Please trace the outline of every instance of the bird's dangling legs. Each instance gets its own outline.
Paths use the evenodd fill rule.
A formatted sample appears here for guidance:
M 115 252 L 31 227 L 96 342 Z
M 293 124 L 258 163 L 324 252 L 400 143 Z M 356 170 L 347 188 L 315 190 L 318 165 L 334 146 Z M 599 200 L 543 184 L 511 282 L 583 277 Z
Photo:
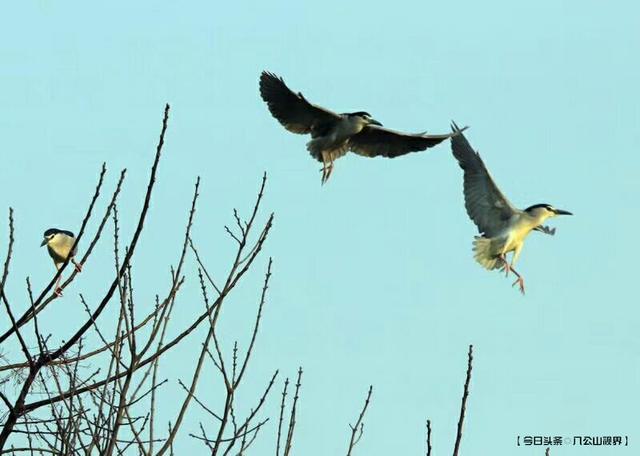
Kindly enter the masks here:
M 323 174 L 321 180 L 321 184 L 324 185 L 328 180 L 332 172 L 333 168 L 333 159 L 330 153 L 326 152 L 322 152 L 323 169 L 322 167 L 321 171 Z
M 327 161 L 324 153 L 321 154 L 323 166 L 320 170 L 321 173 L 322 171 L 321 184 L 322 185 L 325 183 L 327 174 L 328 167 L 327 165 Z
M 329 179 L 331 175 L 334 168 L 334 165 L 333 160 L 331 160 L 329 166 L 326 178 L 325 177 L 325 181 L 326 183 Z
M 506 255 L 503 253 L 498 256 L 502 262 L 502 268 L 505 272 L 505 276 L 508 276 L 509 272 L 511 272 L 516 275 L 517 279 L 511 286 L 519 285 L 520 290 L 523 295 L 525 294 L 524 279 L 513 267 L 513 262 L 511 265 L 506 259 Z
M 502 253 L 502 254 L 498 255 L 502 262 L 502 268 L 500 269 L 504 269 L 505 273 L 505 276 L 508 276 L 509 272 L 512 271 L 512 267 L 509 264 L 506 258 L 506 254 Z
M 521 274 L 518 273 L 513 267 L 514 266 L 509 266 L 510 271 L 511 271 L 517 276 L 517 280 L 512 284 L 512 287 L 518 284 L 521 292 L 524 296 L 525 292 L 524 279 Z

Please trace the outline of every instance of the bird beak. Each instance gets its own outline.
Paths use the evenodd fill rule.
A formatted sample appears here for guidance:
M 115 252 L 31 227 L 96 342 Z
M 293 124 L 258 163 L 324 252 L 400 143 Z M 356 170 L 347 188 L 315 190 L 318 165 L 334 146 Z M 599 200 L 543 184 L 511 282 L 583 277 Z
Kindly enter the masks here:
M 370 119 L 369 122 L 369 124 L 371 124 L 379 126 L 383 126 L 383 124 L 378 121 L 374 119 Z
M 41 247 L 46 245 L 47 244 L 47 240 L 46 238 L 44 239 L 43 240 L 40 246 L 41 246 Z
M 559 209 L 555 209 L 556 216 L 557 215 L 574 215 L 571 212 Z

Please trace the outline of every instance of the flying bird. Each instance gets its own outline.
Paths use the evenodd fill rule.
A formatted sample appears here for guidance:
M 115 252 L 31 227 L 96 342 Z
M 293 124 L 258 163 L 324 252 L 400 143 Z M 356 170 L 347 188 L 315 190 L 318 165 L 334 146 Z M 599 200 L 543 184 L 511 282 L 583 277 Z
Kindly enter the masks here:
M 496 185 L 480 156 L 471 146 L 457 125 L 453 122 L 452 131 L 461 133 L 452 138 L 452 151 L 464 173 L 464 195 L 466 211 L 479 230 L 481 236 L 476 236 L 473 245 L 475 260 L 488 270 L 503 269 L 507 275 L 512 271 L 517 278 L 513 285 L 518 284 L 521 292 L 525 293 L 524 278 L 513 268 L 519 257 L 526 238 L 531 231 L 539 231 L 553 236 L 556 230 L 543 225 L 547 219 L 560 215 L 573 215 L 570 212 L 556 208 L 549 204 L 536 204 L 521 210 L 514 207 Z M 512 251 L 511 262 L 507 261 L 506 255 Z
M 76 238 L 72 232 L 55 228 L 50 228 L 44 232 L 43 239 L 41 247 L 46 245 L 49 253 L 54 262 L 56 269 L 60 269 L 69 257 L 78 272 L 82 272 L 82 265 L 76 262 L 74 258 L 77 252 Z M 59 285 L 61 280 L 60 276 L 56 283 L 55 294 L 62 297 L 62 291 Z
M 426 133 L 408 134 L 383 128 L 381 123 L 371 117 L 369 113 L 362 111 L 339 114 L 309 102 L 300 92 L 295 93 L 288 88 L 283 79 L 272 73 L 263 71 L 260 78 L 260 92 L 262 99 L 266 102 L 271 113 L 288 131 L 299 134 L 310 134 L 312 139 L 306 145 L 307 149 L 314 158 L 323 163 L 322 174 L 322 184 L 326 182 L 331 175 L 334 167 L 334 161 L 350 151 L 362 156 L 371 157 L 381 156 L 393 158 L 413 152 L 426 150 L 457 134 L 427 135 Z

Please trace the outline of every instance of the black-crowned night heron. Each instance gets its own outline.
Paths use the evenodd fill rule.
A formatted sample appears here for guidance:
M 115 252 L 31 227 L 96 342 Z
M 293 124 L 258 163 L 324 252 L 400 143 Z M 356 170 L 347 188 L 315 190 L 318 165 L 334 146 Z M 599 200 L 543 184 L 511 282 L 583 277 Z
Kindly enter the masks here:
M 382 128 L 382 124 L 374 119 L 365 111 L 338 114 L 309 102 L 300 92 L 296 94 L 287 87 L 282 78 L 265 71 L 260 76 L 260 91 L 262 99 L 266 102 L 271 113 L 288 131 L 300 134 L 311 134 L 312 139 L 307 144 L 307 149 L 314 158 L 323 163 L 322 173 L 322 183 L 326 182 L 332 174 L 334 161 L 350 151 L 363 156 L 370 157 L 383 156 L 389 158 L 394 158 L 412 152 L 425 150 L 457 134 L 428 135 L 424 133 L 416 134 L 408 134 Z
M 77 252 L 77 248 L 75 236 L 72 232 L 55 228 L 50 228 L 44 232 L 43 239 L 41 246 L 47 245 L 49 253 L 54 262 L 56 269 L 59 269 L 69 257 L 78 272 L 82 271 L 82 265 L 76 262 L 74 258 Z M 59 296 L 62 296 L 62 292 L 59 286 L 61 278 L 60 276 L 56 283 L 55 293 Z
M 460 129 L 453 122 L 452 130 L 461 134 L 452 138 L 452 151 L 464 173 L 464 194 L 466 211 L 471 219 L 477 226 L 481 235 L 474 238 L 475 260 L 488 270 L 504 269 L 507 275 L 511 271 L 518 277 L 513 286 L 517 284 L 524 295 L 524 278 L 513 268 L 521 252 L 525 239 L 533 230 L 552 235 L 556 232 L 542 224 L 548 219 L 560 215 L 572 215 L 570 212 L 555 208 L 548 204 L 535 204 L 523 210 L 515 208 L 503 194 L 494 182 L 479 154 L 474 151 Z M 512 252 L 511 263 L 507 263 L 506 254 Z

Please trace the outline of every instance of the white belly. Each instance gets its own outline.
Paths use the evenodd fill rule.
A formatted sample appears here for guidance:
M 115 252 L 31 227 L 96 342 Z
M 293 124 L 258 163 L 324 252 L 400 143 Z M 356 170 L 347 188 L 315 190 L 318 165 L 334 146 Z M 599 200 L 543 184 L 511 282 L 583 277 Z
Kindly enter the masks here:
M 529 221 L 520 219 L 508 232 L 507 231 L 504 235 L 506 239 L 503 249 L 503 253 L 511 252 L 519 248 L 523 243 L 526 238 L 530 233 L 532 231 L 533 227 Z

